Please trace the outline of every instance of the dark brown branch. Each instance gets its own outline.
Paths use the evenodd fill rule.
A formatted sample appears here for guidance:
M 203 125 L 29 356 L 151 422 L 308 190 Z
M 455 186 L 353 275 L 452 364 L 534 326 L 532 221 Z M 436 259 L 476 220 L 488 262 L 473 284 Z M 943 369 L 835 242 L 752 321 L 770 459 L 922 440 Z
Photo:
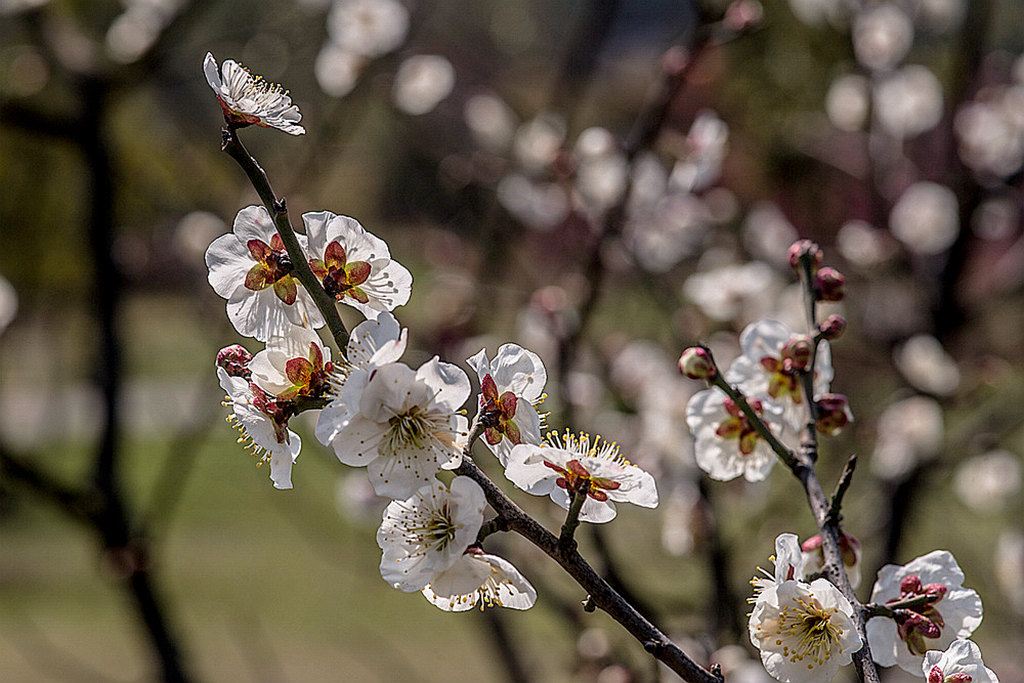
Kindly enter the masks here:
M 588 594 L 589 602 L 607 613 L 643 645 L 645 649 L 685 680 L 694 683 L 721 683 L 721 679 L 698 665 L 619 595 L 582 557 L 574 547 L 565 548 L 557 537 L 528 515 L 484 474 L 467 454 L 455 474 L 469 476 L 481 486 L 490 505 L 507 523 L 509 528 L 525 538 L 542 550 L 566 571 Z
M 348 332 L 338 313 L 334 300 L 323 288 L 309 267 L 306 254 L 302 251 L 290 221 L 284 199 L 278 199 L 264 170 L 249 153 L 240 140 L 235 129 L 229 125 L 222 132 L 222 150 L 229 154 L 239 165 L 246 174 L 272 219 L 287 250 L 294 269 L 293 273 L 313 299 L 325 319 L 339 350 L 345 350 L 348 339 Z

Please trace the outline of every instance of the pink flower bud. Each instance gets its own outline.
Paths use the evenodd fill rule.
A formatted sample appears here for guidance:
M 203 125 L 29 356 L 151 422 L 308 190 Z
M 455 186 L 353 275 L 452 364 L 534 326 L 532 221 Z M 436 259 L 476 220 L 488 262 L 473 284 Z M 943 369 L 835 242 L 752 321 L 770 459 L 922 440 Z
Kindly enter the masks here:
M 928 683 L 945 683 L 945 679 L 942 670 L 937 666 L 933 666 L 929 672 L 928 677 Z
M 699 380 L 707 380 L 715 376 L 717 370 L 714 361 L 707 349 L 702 347 L 690 347 L 685 350 L 680 357 L 678 363 L 678 368 L 681 373 L 690 379 Z
M 848 400 L 844 395 L 834 394 L 824 394 L 816 402 L 818 410 L 816 425 L 819 431 L 827 435 L 836 435 L 852 421 L 852 415 L 849 408 Z
M 839 338 L 844 332 L 848 322 L 841 316 L 833 314 L 827 317 L 819 326 L 819 330 L 822 338 L 828 341 L 832 341 Z
M 804 552 L 811 552 L 820 548 L 822 544 L 822 540 L 820 535 L 815 535 L 804 541 L 801 545 L 801 550 Z
M 935 597 L 936 601 L 944 597 L 948 590 L 946 585 L 935 583 L 925 585 L 922 589 L 924 593 Z
M 812 258 L 811 265 L 812 273 L 816 273 L 823 263 L 823 254 L 819 246 L 811 240 L 799 240 L 789 247 L 788 256 L 790 265 L 799 273 L 801 260 L 805 258 Z
M 901 596 L 920 594 L 922 586 L 920 579 L 917 575 L 911 574 L 906 576 L 901 580 L 900 587 Z
M 835 269 L 830 267 L 820 268 L 814 280 L 814 287 L 818 300 L 823 301 L 838 302 L 844 298 L 845 277 Z
M 226 371 L 229 376 L 238 377 L 248 379 L 251 374 L 246 365 L 251 361 L 252 356 L 245 348 L 240 345 L 235 344 L 221 349 L 218 353 L 216 359 L 216 365 Z
M 787 359 L 792 361 L 792 369 L 796 371 L 801 371 L 806 370 L 809 365 L 813 351 L 813 343 L 811 339 L 804 335 L 798 335 L 792 337 L 784 346 L 781 353 L 783 359 Z

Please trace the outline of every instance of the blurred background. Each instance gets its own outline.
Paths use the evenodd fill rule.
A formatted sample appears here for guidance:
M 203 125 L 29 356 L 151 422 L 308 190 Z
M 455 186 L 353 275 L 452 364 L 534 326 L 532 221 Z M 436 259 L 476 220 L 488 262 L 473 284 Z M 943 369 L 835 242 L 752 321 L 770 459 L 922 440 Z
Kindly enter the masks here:
M 410 365 L 438 356 L 454 363 L 511 341 L 540 353 L 548 369 L 548 427 L 583 429 L 618 441 L 627 457 L 656 475 L 660 508 L 623 510 L 612 524 L 580 530 L 583 554 L 700 663 L 721 662 L 729 681 L 768 681 L 746 634 L 748 581 L 782 532 L 815 533 L 797 482 L 780 467 L 765 483 L 712 482 L 696 468 L 684 419 L 687 399 L 702 387 L 677 375 L 674 361 L 685 346 L 707 341 L 723 366 L 738 353 L 737 334 L 764 316 L 805 328 L 786 249 L 797 237 L 816 239 L 846 279 L 846 300 L 823 311 L 845 315 L 849 331 L 833 345 L 836 391 L 849 396 L 856 423 L 823 444 L 820 468 L 826 490 L 853 452 L 861 461 L 845 507 L 845 529 L 863 542 L 865 601 L 877 569 L 940 548 L 952 551 L 985 604 L 985 620 L 973 637 L 1003 682 L 1024 681 L 1024 511 L 1020 491 L 1024 432 L 1024 236 L 1021 229 L 1024 131 L 1024 6 L 1015 0 L 771 0 L 729 3 L 676 0 L 266 0 L 0 0 L 0 678 L 4 681 L 649 681 L 672 680 L 610 618 L 578 608 L 585 596 L 552 562 L 516 537 L 491 537 L 487 546 L 512 559 L 539 591 L 532 611 L 447 614 L 382 582 L 375 536 L 382 506 L 359 471 L 346 470 L 312 435 L 312 420 L 293 420 L 305 443 L 288 492 L 275 491 L 224 422 L 213 358 L 222 345 L 259 343 L 237 337 L 207 281 L 203 252 L 257 196 L 220 147 L 221 111 L 200 67 L 207 50 L 288 88 L 303 114 L 304 137 L 253 127 L 239 133 L 298 222 L 303 212 L 326 210 L 357 217 L 415 275 L 412 299 L 396 315 L 410 330 Z M 548 503 L 511 494 L 550 528 L 561 522 Z M 481 448 L 479 462 L 510 493 L 496 462 Z

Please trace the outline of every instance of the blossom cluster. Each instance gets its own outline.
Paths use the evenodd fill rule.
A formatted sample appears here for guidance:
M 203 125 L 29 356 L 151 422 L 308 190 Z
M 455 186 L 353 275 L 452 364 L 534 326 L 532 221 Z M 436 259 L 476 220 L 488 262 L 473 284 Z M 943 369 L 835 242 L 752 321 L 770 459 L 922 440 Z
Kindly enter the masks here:
M 256 355 L 236 344 L 218 353 L 217 372 L 231 412 L 228 419 L 241 433 L 240 441 L 268 466 L 275 489 L 292 488 L 292 469 L 301 448 L 301 439 L 288 424 L 299 412 L 318 411 L 314 436 L 345 465 L 363 468 L 375 494 L 388 500 L 377 535 L 382 579 L 398 590 L 422 593 L 431 603 L 448 612 L 493 605 L 524 609 L 533 605 L 537 592 L 506 559 L 486 553 L 481 546 L 487 505 L 482 486 L 470 476 L 445 474 L 460 467 L 471 443 L 471 429 L 462 407 L 471 395 L 470 377 L 458 366 L 435 357 L 415 369 L 402 362 L 409 336 L 393 313 L 410 300 L 412 280 L 411 272 L 392 258 L 387 243 L 350 217 L 323 211 L 303 214 L 304 234 L 296 234 L 261 205 L 239 210 L 231 232 L 215 239 L 205 253 L 211 287 L 226 300 L 227 316 L 238 333 L 266 344 Z M 543 437 L 544 415 L 538 412 L 548 374 L 538 355 L 515 344 L 504 344 L 491 358 L 484 349 L 465 361 L 476 373 L 480 388 L 474 424 L 512 484 L 534 495 L 545 495 L 582 521 L 601 523 L 614 519 L 616 501 L 654 508 L 659 502 L 653 477 L 623 458 L 616 444 L 569 432 Z M 203 68 L 221 105 L 229 133 L 253 124 L 299 134 L 300 115 L 286 94 L 229 60 L 219 68 L 209 54 Z M 354 308 L 365 319 L 354 327 L 338 358 L 315 331 L 327 324 L 327 314 L 302 282 L 306 268 L 328 300 Z M 289 249 L 281 230 L 295 241 Z

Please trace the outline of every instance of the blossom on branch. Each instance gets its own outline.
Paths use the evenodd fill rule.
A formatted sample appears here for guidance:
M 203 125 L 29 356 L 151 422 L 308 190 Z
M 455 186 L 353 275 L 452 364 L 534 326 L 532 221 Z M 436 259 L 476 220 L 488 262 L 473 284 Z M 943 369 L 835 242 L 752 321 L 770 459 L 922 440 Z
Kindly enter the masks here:
M 804 558 L 795 534 L 782 534 L 775 539 L 774 576 L 755 577 L 751 582 L 755 589 L 755 596 L 749 600 L 755 604 L 747 624 L 751 641 L 760 652 L 763 665 L 770 675 L 785 683 L 799 683 L 831 680 L 840 667 L 850 663 L 854 652 L 861 648 L 862 642 L 852 617 L 853 607 L 837 588 L 825 579 L 817 579 L 810 583 L 803 582 Z
M 970 636 L 982 621 L 982 602 L 974 590 L 961 587 L 965 576 L 949 551 L 935 550 L 903 566 L 887 565 L 880 570 L 871 595 L 872 602 L 891 606 L 898 611 L 895 619 L 876 617 L 867 622 L 867 636 L 875 662 L 883 666 L 899 665 L 905 671 L 916 674 L 920 669 L 925 651 L 944 648 L 956 639 Z
M 391 259 L 387 243 L 369 232 L 355 219 L 324 211 L 303 214 L 303 220 L 309 241 L 310 267 L 328 294 L 340 302 L 356 308 L 368 319 L 376 318 L 382 311 L 390 311 L 408 301 L 411 293 L 412 276 L 407 269 Z
M 579 520 L 597 523 L 608 522 L 616 516 L 615 502 L 627 502 L 649 508 L 657 507 L 658 497 L 655 482 L 651 475 L 625 460 L 614 442 L 602 442 L 599 436 L 592 443 L 589 434 L 576 435 L 566 431 L 563 436 L 553 433 L 548 435 L 548 443 L 540 445 L 522 444 L 513 447 L 509 454 L 505 474 L 517 487 L 533 495 L 546 495 L 567 511 L 576 492 L 586 495 L 579 516 Z
M 444 611 L 460 612 L 469 610 L 478 605 L 482 608 L 496 606 L 523 610 L 532 607 L 536 600 L 536 592 L 533 587 L 512 564 L 502 558 L 487 554 L 477 548 L 470 548 L 448 569 L 440 574 L 421 591 L 428 601 Z
M 205 261 L 209 271 L 208 280 L 216 293 L 227 300 L 227 314 L 238 333 L 265 342 L 272 336 L 287 334 L 293 325 L 320 328 L 326 323 L 310 296 L 292 274 L 293 265 L 270 215 L 263 206 L 249 206 L 239 211 L 235 219 L 232 233 L 223 235 L 214 240 L 206 251 Z M 297 235 L 300 247 L 305 251 L 306 237 Z
M 479 399 L 479 418 L 484 426 L 484 442 L 505 467 L 508 462 L 508 455 L 514 446 L 522 443 L 539 445 L 541 441 L 542 420 L 535 407 L 543 400 L 543 390 L 547 377 L 543 363 L 538 355 L 515 344 L 503 344 L 493 359 L 489 361 L 483 349 L 466 361 L 477 373 L 481 387 Z
M 399 500 L 406 499 L 435 476 L 440 469 L 457 467 L 462 458 L 457 443 L 465 435 L 468 425 L 466 418 L 457 412 L 471 392 L 468 377 L 457 366 L 440 362 L 436 357 L 415 371 L 401 363 L 391 363 L 375 370 L 360 393 L 358 403 L 349 407 L 352 412 L 345 424 L 341 426 L 331 444 L 340 462 L 352 466 L 367 466 L 369 479 L 377 495 Z
M 714 479 L 724 481 L 743 475 L 746 480 L 752 482 L 765 480 L 776 461 L 775 454 L 734 401 L 717 387 L 696 393 L 687 404 L 686 415 L 687 424 L 695 438 L 695 458 L 698 466 Z M 767 401 L 753 398 L 747 400 L 765 425 L 776 437 L 782 434 L 781 408 Z
M 780 405 L 786 426 L 798 433 L 807 423 L 809 414 L 799 374 L 810 366 L 810 345 L 808 337 L 793 334 L 787 326 L 774 320 L 761 320 L 746 327 L 739 337 L 743 354 L 734 361 L 724 378 L 748 396 L 759 396 Z M 818 345 L 814 368 L 814 398 L 827 392 L 833 376 L 829 346 L 823 341 Z
M 994 672 L 984 666 L 979 648 L 974 642 L 964 639 L 956 639 L 944 652 L 937 650 L 931 650 L 925 653 L 922 668 L 927 683 L 999 683 L 998 678 Z
M 347 359 L 340 364 L 332 377 L 332 401 L 320 411 L 316 428 L 316 437 L 324 446 L 329 446 L 357 408 L 362 390 L 376 369 L 399 360 L 406 349 L 408 330 L 401 327 L 392 313 L 384 312 L 375 320 L 365 320 L 352 330 L 346 348 Z
M 330 376 L 333 370 L 330 347 L 324 345 L 316 332 L 308 328 L 292 325 L 286 334 L 269 338 L 265 349 L 256 354 L 249 363 L 248 368 L 252 374 L 252 381 L 264 391 L 281 399 L 292 399 L 298 397 L 320 397 L 326 394 L 330 385 Z
M 257 467 L 268 461 L 270 465 L 270 477 L 276 489 L 292 489 L 291 470 L 301 448 L 301 438 L 288 428 L 288 421 L 292 414 L 291 405 L 280 401 L 243 377 L 231 376 L 223 367 L 218 367 L 217 372 L 220 384 L 227 395 L 223 405 L 232 407 L 232 412 L 226 420 L 242 434 L 237 441 L 258 458 Z
M 208 83 L 216 94 L 228 125 L 234 127 L 242 127 L 252 125 L 277 128 L 293 135 L 303 134 L 306 130 L 298 124 L 301 119 L 301 114 L 287 92 L 278 85 L 269 83 L 259 76 L 253 75 L 246 68 L 232 60 L 225 60 L 219 69 L 212 53 L 207 52 L 204 61 L 204 70 Z
M 450 488 L 438 481 L 423 486 L 411 497 L 402 501 L 392 501 L 384 512 L 382 524 L 377 533 L 377 542 L 383 553 L 380 565 L 381 577 L 395 588 L 407 592 L 419 591 L 458 561 L 470 544 L 474 542 L 482 524 L 486 501 L 480 485 L 466 476 L 458 476 L 452 482 Z

